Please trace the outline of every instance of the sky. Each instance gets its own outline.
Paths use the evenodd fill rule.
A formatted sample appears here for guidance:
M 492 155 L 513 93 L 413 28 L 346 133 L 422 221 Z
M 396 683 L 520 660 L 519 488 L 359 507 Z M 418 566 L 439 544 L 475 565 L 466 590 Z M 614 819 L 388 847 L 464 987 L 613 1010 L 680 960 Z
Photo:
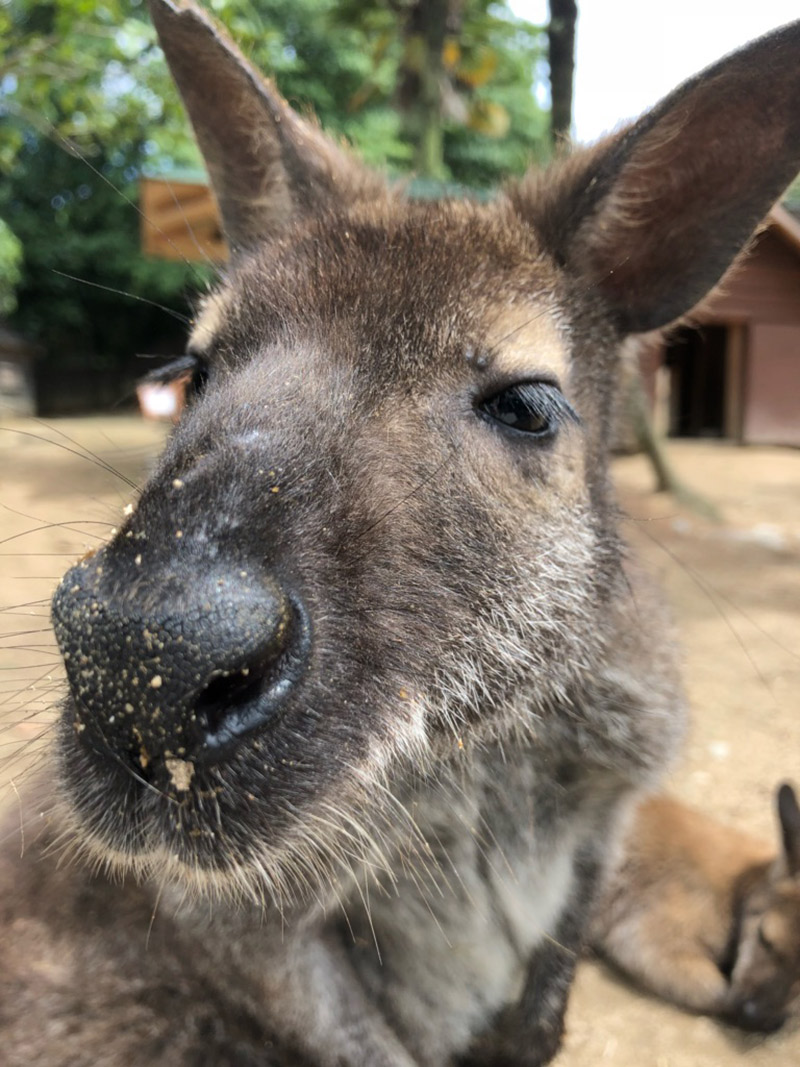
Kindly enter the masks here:
M 668 0 L 578 0 L 579 15 L 576 44 L 576 70 L 573 109 L 575 138 L 581 142 L 596 140 L 601 134 L 616 127 L 622 120 L 636 117 L 689 76 L 752 39 L 800 16 L 799 0 Z M 515 13 L 542 25 L 548 20 L 546 0 L 510 0 Z

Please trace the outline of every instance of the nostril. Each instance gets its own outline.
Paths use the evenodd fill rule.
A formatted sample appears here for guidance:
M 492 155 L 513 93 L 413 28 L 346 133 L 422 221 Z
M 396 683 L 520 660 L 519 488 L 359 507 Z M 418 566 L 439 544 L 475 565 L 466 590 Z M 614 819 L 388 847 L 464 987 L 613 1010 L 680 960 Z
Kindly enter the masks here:
M 260 650 L 251 652 L 240 665 L 215 673 L 195 699 L 196 724 L 206 750 L 217 750 L 267 723 L 278 714 L 282 701 L 302 673 L 307 658 L 309 631 L 299 605 L 291 605 L 273 633 Z
M 245 667 L 233 673 L 226 672 L 223 676 L 212 679 L 197 699 L 197 714 L 198 720 L 208 733 L 216 734 L 224 725 L 224 717 L 235 709 L 245 709 L 260 696 L 263 686 L 263 678 L 260 671 L 253 672 L 250 667 Z
M 268 687 L 267 676 L 270 672 L 268 664 L 260 664 L 254 667 L 246 666 L 234 672 L 226 672 L 221 676 L 212 679 L 198 697 L 196 707 L 197 722 L 208 747 L 217 747 L 258 725 L 265 717 L 263 705 Z

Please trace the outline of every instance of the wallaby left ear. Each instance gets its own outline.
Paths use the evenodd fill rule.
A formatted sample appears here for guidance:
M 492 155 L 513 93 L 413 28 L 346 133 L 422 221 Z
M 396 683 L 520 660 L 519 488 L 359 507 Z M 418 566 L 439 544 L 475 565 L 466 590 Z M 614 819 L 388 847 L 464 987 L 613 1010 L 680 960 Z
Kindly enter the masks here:
M 226 237 L 233 250 L 257 246 L 263 240 L 281 233 L 294 219 L 311 216 L 361 200 L 386 196 L 386 183 L 324 134 L 314 123 L 297 115 L 269 81 L 248 62 L 224 30 L 193 0 L 148 0 L 149 9 L 168 63 L 194 129 L 220 209 Z
M 800 877 L 800 809 L 795 792 L 789 784 L 784 783 L 779 789 L 777 795 L 777 802 L 784 852 L 789 875 L 793 877 Z
M 551 252 L 580 284 L 602 296 L 622 332 L 642 332 L 665 325 L 689 311 L 718 281 L 778 197 L 800 170 L 800 21 L 760 38 L 687 82 L 629 128 L 565 164 L 543 189 L 534 179 L 522 185 L 515 198 L 519 210 L 530 217 Z

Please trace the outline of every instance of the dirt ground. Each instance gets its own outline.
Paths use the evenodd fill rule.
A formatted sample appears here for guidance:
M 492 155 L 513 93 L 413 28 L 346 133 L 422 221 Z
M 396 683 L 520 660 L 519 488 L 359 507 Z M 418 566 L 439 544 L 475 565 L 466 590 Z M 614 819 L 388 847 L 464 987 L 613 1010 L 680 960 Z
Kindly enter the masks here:
M 615 472 L 626 514 L 626 534 L 666 587 L 682 633 L 693 722 L 684 757 L 670 777 L 671 787 L 683 798 L 743 828 L 774 839 L 772 793 L 776 782 L 789 777 L 800 783 L 800 452 L 689 441 L 670 445 L 675 467 L 689 484 L 718 506 L 724 519 L 717 525 L 676 506 L 670 498 L 651 494 L 649 469 L 639 456 L 616 460 Z M 10 799 L 36 758 L 36 737 L 46 737 L 61 676 L 48 624 L 48 599 L 60 574 L 74 558 L 109 535 L 131 493 L 114 469 L 134 481 L 141 478 L 163 438 L 163 427 L 128 417 L 9 423 L 0 430 L 0 695 L 0 798 Z M 690 1017 L 633 990 L 589 961 L 582 966 L 569 1010 L 567 1044 L 558 1062 L 563 1067 L 781 1067 L 800 1065 L 800 1022 L 767 1039 L 744 1037 L 707 1019 Z

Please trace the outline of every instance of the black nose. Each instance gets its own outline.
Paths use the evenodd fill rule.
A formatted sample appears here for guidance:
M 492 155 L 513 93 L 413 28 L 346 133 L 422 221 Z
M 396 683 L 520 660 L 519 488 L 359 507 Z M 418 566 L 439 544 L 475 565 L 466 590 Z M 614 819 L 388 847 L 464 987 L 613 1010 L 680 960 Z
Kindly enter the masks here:
M 308 625 L 301 606 L 270 577 L 245 570 L 214 572 L 207 562 L 181 566 L 181 572 L 165 571 L 143 575 L 129 565 L 122 566 L 105 551 L 69 570 L 56 592 L 52 608 L 55 631 L 63 655 L 75 707 L 74 725 L 80 739 L 95 749 L 133 764 L 140 773 L 150 774 L 154 763 L 166 760 L 222 759 L 239 739 L 267 725 L 276 715 L 305 668 L 309 639 Z

